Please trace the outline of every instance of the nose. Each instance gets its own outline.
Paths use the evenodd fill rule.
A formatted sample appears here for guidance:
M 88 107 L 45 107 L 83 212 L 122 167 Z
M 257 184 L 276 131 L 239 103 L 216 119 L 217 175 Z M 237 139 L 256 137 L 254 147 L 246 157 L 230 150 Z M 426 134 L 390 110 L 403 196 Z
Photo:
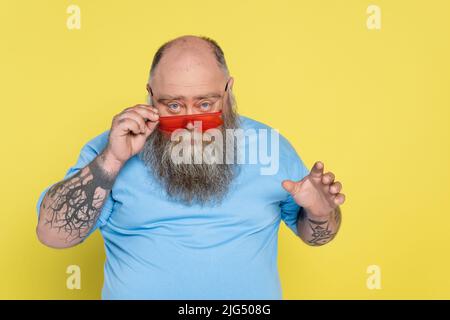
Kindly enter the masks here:
M 197 114 L 196 110 L 191 106 L 187 106 L 186 109 L 186 115 L 190 116 L 193 115 Z M 185 128 L 189 130 L 194 130 L 195 126 L 194 122 L 193 120 L 189 120 L 187 123 Z
M 194 130 L 195 127 L 193 121 L 191 120 L 189 120 L 186 126 L 186 129 L 190 130 Z
M 189 105 L 187 106 L 186 107 L 186 115 L 193 115 L 197 113 L 198 113 L 193 106 Z

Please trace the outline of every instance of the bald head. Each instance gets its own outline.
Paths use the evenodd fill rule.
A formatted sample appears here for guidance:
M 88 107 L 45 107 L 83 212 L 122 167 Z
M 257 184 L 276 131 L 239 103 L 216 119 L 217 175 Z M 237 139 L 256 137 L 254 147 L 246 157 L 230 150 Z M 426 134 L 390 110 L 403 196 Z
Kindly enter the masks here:
M 157 67 L 161 64 L 171 64 L 174 60 L 178 60 L 181 67 L 188 68 L 190 64 L 202 61 L 209 63 L 216 63 L 218 68 L 228 77 L 229 73 L 223 51 L 216 41 L 210 38 L 187 35 L 171 40 L 162 45 L 157 51 L 154 56 L 150 72 L 149 83 L 151 78 L 154 78 L 157 72 Z

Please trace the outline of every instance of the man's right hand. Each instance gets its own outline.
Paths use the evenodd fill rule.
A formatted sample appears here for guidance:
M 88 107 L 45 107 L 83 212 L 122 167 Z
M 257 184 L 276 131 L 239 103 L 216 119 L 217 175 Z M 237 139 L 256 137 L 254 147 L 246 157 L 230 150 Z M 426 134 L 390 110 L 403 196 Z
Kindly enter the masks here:
M 127 108 L 113 118 L 111 129 L 109 135 L 109 139 L 108 144 L 104 151 L 104 155 L 108 160 L 117 162 L 122 165 L 130 158 L 142 150 L 147 138 L 155 129 L 159 120 L 158 110 L 154 106 L 143 104 L 139 104 L 133 107 Z

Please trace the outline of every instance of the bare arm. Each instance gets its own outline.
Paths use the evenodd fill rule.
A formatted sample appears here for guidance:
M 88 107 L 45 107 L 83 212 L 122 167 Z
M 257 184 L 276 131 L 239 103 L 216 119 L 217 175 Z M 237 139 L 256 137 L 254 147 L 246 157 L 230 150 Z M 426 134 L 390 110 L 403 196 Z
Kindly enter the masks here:
M 147 138 L 155 129 L 159 120 L 158 109 L 148 105 L 138 105 L 125 109 L 113 118 L 112 124 L 108 139 L 108 144 L 103 152 L 73 176 L 55 184 L 46 193 L 41 204 L 38 224 L 36 230 L 38 238 L 42 243 L 50 247 L 59 248 L 71 247 L 83 241 L 95 225 L 119 172 L 128 159 L 138 153 L 143 147 Z
M 328 217 L 323 217 L 317 218 L 310 214 L 307 209 L 302 208 L 299 214 L 297 225 L 298 233 L 301 239 L 307 244 L 313 246 L 320 246 L 325 244 L 329 242 L 334 239 L 339 230 L 341 223 L 341 211 L 339 206 L 330 213 Z
M 339 181 L 335 181 L 335 175 L 331 172 L 324 173 L 324 164 L 320 161 L 316 161 L 309 174 L 301 180 L 297 182 L 290 180 L 283 180 L 283 187 L 291 194 L 295 201 L 301 208 L 297 222 L 297 233 L 304 242 L 312 246 L 319 246 L 328 243 L 334 238 L 338 231 L 341 223 L 341 211 L 339 206 L 343 204 L 345 200 L 345 195 L 341 193 L 342 185 Z
M 122 164 L 108 156 L 108 152 L 104 152 L 98 156 L 89 164 L 71 177 L 54 185 L 49 189 L 44 197 L 40 207 L 40 211 L 39 220 L 36 231 L 39 239 L 45 245 L 56 248 L 64 248 L 73 246 L 83 241 L 94 226 L 98 218 L 115 180 L 122 166 Z

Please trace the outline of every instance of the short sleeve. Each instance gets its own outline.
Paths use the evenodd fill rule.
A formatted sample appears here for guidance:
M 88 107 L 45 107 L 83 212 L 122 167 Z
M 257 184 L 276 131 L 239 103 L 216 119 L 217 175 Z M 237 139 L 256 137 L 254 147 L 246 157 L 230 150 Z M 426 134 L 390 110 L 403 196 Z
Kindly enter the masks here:
M 298 215 L 300 211 L 301 207 L 295 202 L 293 198 L 288 192 L 285 200 L 280 202 L 281 212 L 281 218 L 290 229 L 298 236 L 297 223 Z M 291 154 L 290 169 L 288 175 L 289 175 L 288 179 L 295 181 L 299 181 L 309 174 L 309 171 L 304 164 L 302 160 L 294 149 Z
M 107 136 L 109 131 L 106 131 L 88 142 L 83 146 L 79 154 L 77 162 L 67 170 L 63 180 L 67 179 L 74 175 L 96 158 L 103 150 L 105 147 L 108 139 Z M 94 231 L 98 228 L 106 224 L 107 220 L 111 214 L 114 205 L 114 201 L 110 192 L 103 206 L 99 217 L 94 227 L 89 232 L 88 236 Z M 41 204 L 46 193 L 51 187 L 57 183 L 57 181 L 43 190 L 40 195 L 37 202 L 36 207 L 37 214 L 39 215 Z

